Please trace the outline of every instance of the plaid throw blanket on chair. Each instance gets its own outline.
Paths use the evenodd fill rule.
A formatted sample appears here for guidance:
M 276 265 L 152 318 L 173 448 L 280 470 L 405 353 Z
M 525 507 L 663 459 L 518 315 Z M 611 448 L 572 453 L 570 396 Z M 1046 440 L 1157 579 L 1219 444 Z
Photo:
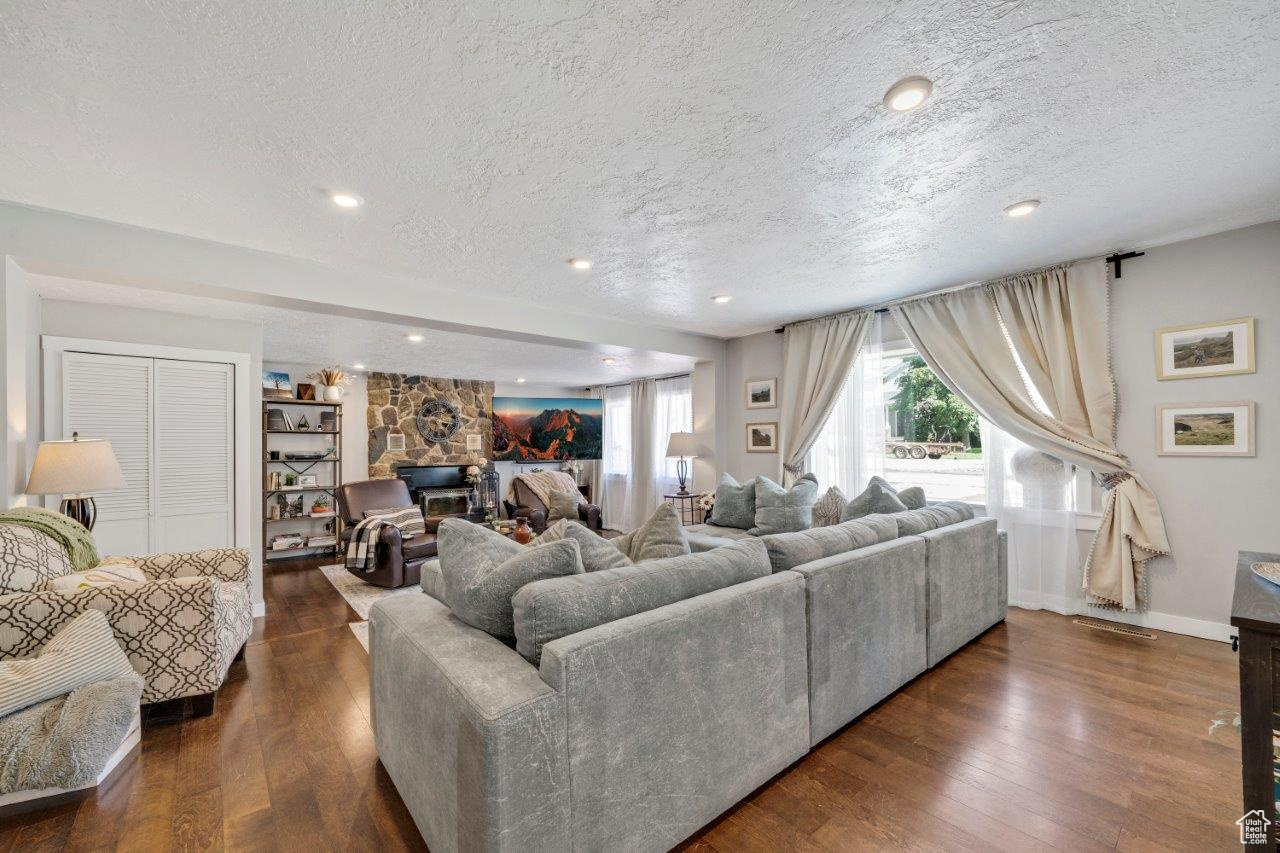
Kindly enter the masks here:
M 352 533 L 346 555 L 346 568 L 366 572 L 376 567 L 377 549 L 382 530 L 387 526 L 398 527 L 405 541 L 425 532 L 425 523 L 420 510 L 414 507 L 367 511 L 366 517 L 357 524 Z

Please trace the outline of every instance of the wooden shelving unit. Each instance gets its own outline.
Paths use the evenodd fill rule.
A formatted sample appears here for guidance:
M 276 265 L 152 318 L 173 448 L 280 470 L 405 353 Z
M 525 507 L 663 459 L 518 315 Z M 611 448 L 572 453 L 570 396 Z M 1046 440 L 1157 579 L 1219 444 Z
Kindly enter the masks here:
M 262 533 L 264 564 L 274 558 L 307 554 L 330 554 L 336 557 L 340 552 L 341 523 L 336 514 L 336 492 L 342 482 L 340 441 L 343 414 L 342 403 L 265 397 L 262 401 L 262 469 L 261 478 L 263 501 Z M 287 412 L 295 406 L 335 411 L 337 430 L 268 429 L 268 409 L 279 408 Z M 274 518 L 270 516 L 271 506 L 277 495 L 303 496 L 305 510 L 309 494 L 326 493 L 331 499 L 331 509 L 328 513 L 315 515 L 305 512 L 300 516 Z M 332 546 L 302 546 L 280 549 L 270 548 L 270 532 L 295 529 L 308 538 L 322 534 L 329 524 L 334 541 Z M 302 475 L 314 471 L 323 484 L 315 486 L 284 486 L 270 489 L 271 473 Z M 272 446 L 272 437 L 280 435 L 321 437 L 326 443 L 304 449 L 296 447 L 282 448 Z M 285 459 L 285 454 L 291 452 L 318 452 L 330 451 L 329 455 L 314 459 Z M 271 451 L 279 451 L 279 458 L 271 459 Z M 291 414 L 290 418 L 295 422 L 300 419 Z

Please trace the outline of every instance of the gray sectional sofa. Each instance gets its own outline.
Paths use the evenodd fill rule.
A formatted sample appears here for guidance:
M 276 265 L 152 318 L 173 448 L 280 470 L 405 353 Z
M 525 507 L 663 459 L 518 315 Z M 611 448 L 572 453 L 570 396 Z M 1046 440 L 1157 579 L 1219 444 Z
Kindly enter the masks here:
M 432 850 L 665 850 L 685 839 L 845 725 L 1006 616 L 1006 543 L 992 520 L 930 507 L 796 533 L 751 538 L 699 527 L 688 537 L 696 553 L 620 568 L 541 580 L 522 587 L 515 597 L 516 648 L 465 624 L 431 594 L 391 597 L 373 606 L 370 631 L 373 721 L 379 756 Z M 424 566 L 423 589 L 440 596 L 438 567 Z

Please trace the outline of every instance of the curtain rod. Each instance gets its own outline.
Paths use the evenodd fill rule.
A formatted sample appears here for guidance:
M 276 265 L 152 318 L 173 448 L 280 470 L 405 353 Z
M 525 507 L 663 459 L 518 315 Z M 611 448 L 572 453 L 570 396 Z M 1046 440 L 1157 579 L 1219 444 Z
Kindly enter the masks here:
M 785 325 L 791 325 L 836 317 L 846 314 L 867 311 L 871 311 L 877 314 L 888 313 L 891 307 L 909 302 L 921 300 L 947 293 L 984 285 L 997 283 L 1004 280 L 1046 271 L 1076 263 L 1087 258 L 1078 259 L 1030 269 L 997 278 L 951 286 L 874 305 L 863 306 Z M 1115 279 L 1122 278 L 1122 261 L 1146 256 L 1144 251 L 1114 252 L 1104 258 L 1105 264 L 1115 264 Z M 787 326 L 782 326 L 774 329 L 776 334 L 782 334 Z
M 640 379 L 646 379 L 650 378 L 655 381 L 659 381 L 692 376 L 690 372 L 679 373 L 655 377 L 643 377 Z M 642 380 L 630 380 L 632 381 L 607 384 L 598 387 L 608 388 L 623 387 L 629 386 L 632 382 Z M 583 389 L 589 392 L 594 386 L 588 386 Z

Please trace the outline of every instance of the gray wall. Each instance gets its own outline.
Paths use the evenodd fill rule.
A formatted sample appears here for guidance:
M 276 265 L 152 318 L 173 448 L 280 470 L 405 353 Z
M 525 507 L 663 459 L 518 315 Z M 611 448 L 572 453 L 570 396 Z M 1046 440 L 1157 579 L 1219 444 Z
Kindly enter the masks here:
M 44 335 L 246 353 L 250 355 L 250 378 L 260 377 L 262 369 L 262 329 L 257 323 L 206 318 L 128 307 L 44 299 L 41 306 L 41 331 Z M 249 431 L 250 449 L 250 542 L 253 571 L 253 601 L 262 602 L 261 537 L 262 497 L 257 478 L 262 452 L 257 401 L 261 395 L 256 387 L 250 389 L 252 427 Z
M 777 377 L 779 400 L 782 394 L 782 336 L 772 330 L 728 341 L 727 348 L 726 392 L 724 441 L 726 446 L 721 454 L 723 462 L 720 468 L 740 481 L 762 475 L 780 483 L 782 465 L 780 453 L 766 454 L 746 452 L 745 425 L 749 422 L 779 421 L 780 408 L 746 410 L 746 381 Z
M 1174 557 L 1151 562 L 1151 611 L 1222 623 L 1228 622 L 1236 551 L 1240 548 L 1280 552 L 1280 520 L 1276 502 L 1280 455 L 1280 269 L 1280 221 L 1150 249 L 1144 257 L 1123 264 L 1123 276 L 1113 287 L 1112 329 L 1114 368 L 1120 393 L 1119 446 L 1154 491 L 1161 504 Z M 1160 382 L 1155 379 L 1154 334 L 1155 329 L 1250 316 L 1256 318 L 1257 374 Z M 1256 401 L 1257 458 L 1208 458 L 1158 457 L 1155 453 L 1155 413 L 1157 404 Z

